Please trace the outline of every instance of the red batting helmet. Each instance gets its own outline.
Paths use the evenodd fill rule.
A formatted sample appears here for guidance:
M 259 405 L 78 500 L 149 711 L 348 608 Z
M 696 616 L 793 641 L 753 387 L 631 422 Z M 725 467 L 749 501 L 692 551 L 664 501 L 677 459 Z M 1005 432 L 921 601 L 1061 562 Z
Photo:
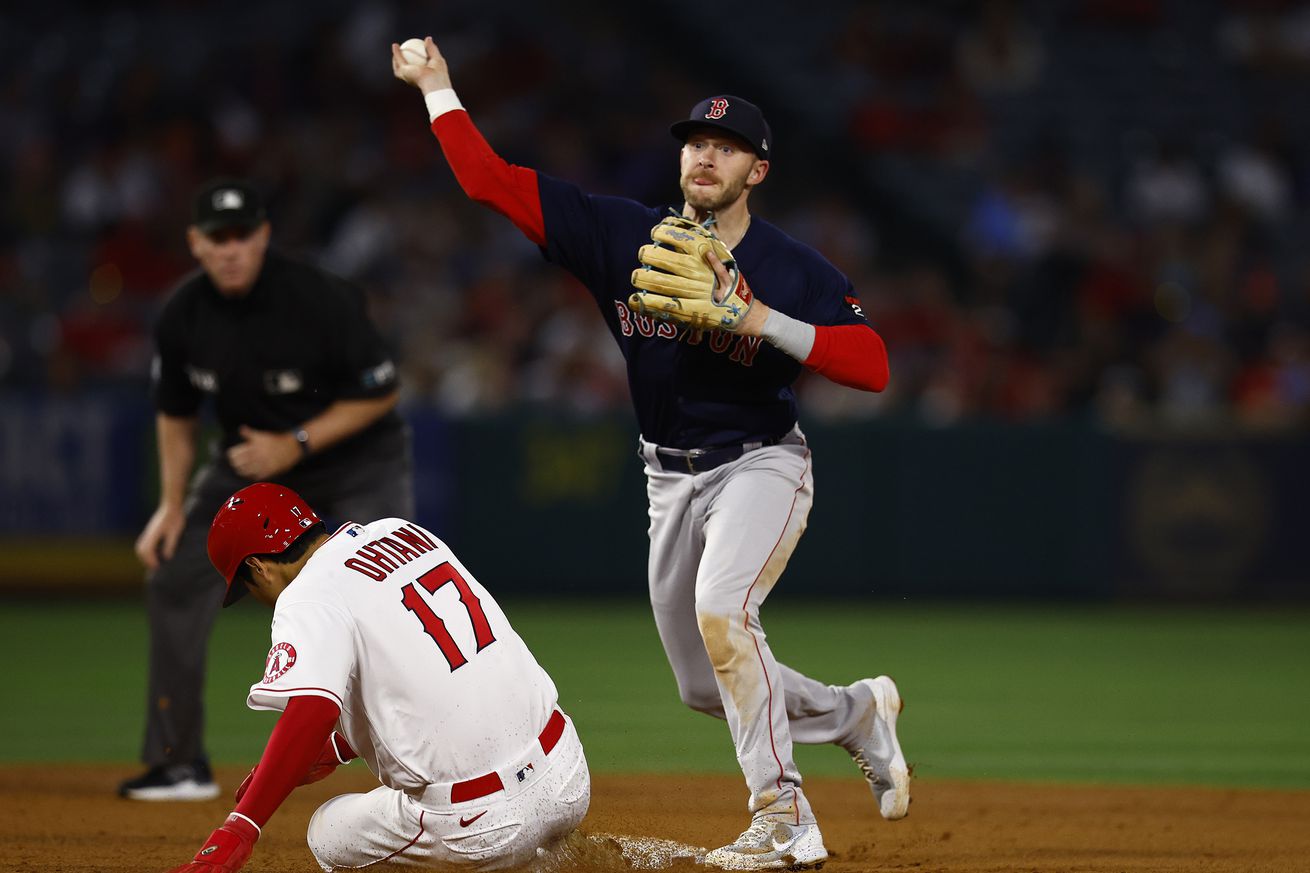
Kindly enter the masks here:
M 215 516 L 208 535 L 207 548 L 210 560 L 226 581 L 227 587 L 223 605 L 228 606 L 246 593 L 245 585 L 233 586 L 233 580 L 243 561 L 251 555 L 280 554 L 289 548 L 310 528 L 321 520 L 302 498 L 289 488 L 261 481 L 241 489 L 226 501 Z

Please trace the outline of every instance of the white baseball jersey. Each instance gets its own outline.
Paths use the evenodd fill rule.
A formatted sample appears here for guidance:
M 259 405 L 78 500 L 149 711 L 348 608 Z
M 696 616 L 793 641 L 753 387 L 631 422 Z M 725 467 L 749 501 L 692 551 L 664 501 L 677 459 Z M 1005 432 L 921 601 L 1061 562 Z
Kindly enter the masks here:
M 536 742 L 558 702 L 555 685 L 508 622 L 500 607 L 442 541 L 413 522 L 390 517 L 366 525 L 346 524 L 318 549 L 275 603 L 271 643 L 264 678 L 250 688 L 247 704 L 253 709 L 282 710 L 293 696 L 316 695 L 335 701 L 342 709 L 338 728 L 384 785 L 399 791 L 475 777 L 493 770 Z

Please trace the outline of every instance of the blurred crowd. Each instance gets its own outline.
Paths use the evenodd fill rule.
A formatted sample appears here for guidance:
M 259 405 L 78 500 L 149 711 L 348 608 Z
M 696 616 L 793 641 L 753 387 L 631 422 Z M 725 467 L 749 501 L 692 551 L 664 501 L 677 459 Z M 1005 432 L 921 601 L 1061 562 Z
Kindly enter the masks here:
M 1052 0 L 1048 2 L 830 2 L 821 17 L 763 1 L 739 22 L 687 28 L 704 5 L 671 1 L 659 21 L 635 8 L 446 1 L 436 10 L 401 0 L 304 4 L 222 4 L 195 0 L 98 9 L 57 2 L 0 16 L 0 389 L 13 394 L 145 389 L 153 318 L 171 286 L 193 266 L 183 241 L 193 189 L 216 173 L 251 176 L 269 199 L 275 246 L 313 259 L 363 285 L 402 365 L 406 401 L 468 416 L 529 404 L 587 415 L 627 404 L 624 366 L 587 293 L 501 218 L 466 200 L 440 157 L 417 92 L 390 78 L 389 42 L 431 32 L 450 60 L 456 89 L 490 143 L 509 161 L 651 204 L 680 204 L 670 123 L 709 93 L 738 93 L 758 101 L 772 121 L 778 145 L 770 178 L 752 198 L 753 211 L 816 247 L 847 273 L 891 353 L 892 384 L 883 395 L 864 395 L 806 376 L 798 387 L 809 414 L 831 418 L 912 416 L 931 423 L 1086 416 L 1112 426 L 1297 428 L 1310 410 L 1310 198 L 1310 6 L 1285 0 Z

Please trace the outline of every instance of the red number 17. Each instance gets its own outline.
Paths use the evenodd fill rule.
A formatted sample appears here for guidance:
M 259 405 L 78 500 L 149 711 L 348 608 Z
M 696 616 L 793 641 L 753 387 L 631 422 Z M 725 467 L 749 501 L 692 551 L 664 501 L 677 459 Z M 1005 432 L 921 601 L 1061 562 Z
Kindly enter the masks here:
M 460 573 L 448 561 L 421 575 L 416 581 L 430 594 L 434 594 L 445 585 L 453 583 L 458 591 L 460 600 L 467 612 L 474 631 L 478 652 L 496 641 L 479 600 Z M 411 582 L 402 589 L 402 604 L 419 618 L 425 631 L 440 648 L 452 671 L 464 665 L 467 660 L 456 644 L 442 619 L 435 613 Z

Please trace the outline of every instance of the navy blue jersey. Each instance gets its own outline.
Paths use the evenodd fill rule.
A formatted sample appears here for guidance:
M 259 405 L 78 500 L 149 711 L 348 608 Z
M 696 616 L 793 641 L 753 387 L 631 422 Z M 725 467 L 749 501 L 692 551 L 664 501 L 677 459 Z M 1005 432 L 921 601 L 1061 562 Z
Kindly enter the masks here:
M 632 312 L 625 303 L 634 290 L 630 282 L 639 247 L 650 242 L 650 229 L 669 213 L 669 208 L 650 208 L 629 199 L 586 194 L 573 185 L 538 172 L 540 201 L 545 225 L 547 258 L 569 270 L 590 290 L 626 360 L 629 386 L 641 433 L 648 441 L 674 449 L 705 448 L 781 436 L 795 426 L 797 405 L 792 386 L 802 365 L 762 339 L 720 331 L 695 331 L 675 322 L 665 322 Z M 823 326 L 867 323 L 855 308 L 852 282 L 817 252 L 757 217 L 752 217 L 745 236 L 732 252 L 757 299 L 793 318 Z

